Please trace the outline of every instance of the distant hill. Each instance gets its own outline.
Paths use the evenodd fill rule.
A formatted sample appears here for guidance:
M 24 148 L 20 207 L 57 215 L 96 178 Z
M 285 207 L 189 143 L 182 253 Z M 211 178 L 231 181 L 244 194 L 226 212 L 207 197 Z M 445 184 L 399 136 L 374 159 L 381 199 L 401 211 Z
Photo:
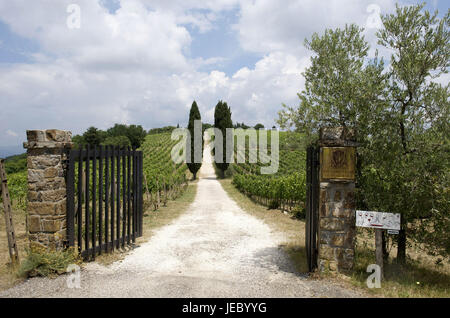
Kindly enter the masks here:
M 9 157 L 15 155 L 19 155 L 25 153 L 26 151 L 21 144 L 16 146 L 0 146 L 0 158 L 4 158 Z

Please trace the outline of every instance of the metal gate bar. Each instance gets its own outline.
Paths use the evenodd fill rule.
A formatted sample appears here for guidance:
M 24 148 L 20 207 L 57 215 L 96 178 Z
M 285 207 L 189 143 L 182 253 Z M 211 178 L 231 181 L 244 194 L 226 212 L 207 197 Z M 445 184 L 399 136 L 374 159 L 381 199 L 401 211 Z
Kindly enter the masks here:
M 85 259 L 95 259 L 96 255 L 105 252 L 109 252 L 135 242 L 136 238 L 142 235 L 143 202 L 142 197 L 142 152 L 128 149 L 120 149 L 116 147 L 88 146 L 84 149 L 70 151 L 69 155 L 67 175 L 67 241 L 69 246 L 76 247 Z
M 306 237 L 306 244 L 308 268 L 311 273 L 317 266 L 317 257 L 318 253 L 317 234 L 319 217 L 318 219 L 319 199 L 319 147 L 315 146 L 310 146 L 307 150 L 307 162 L 306 166 L 307 184 L 306 217 L 306 229 L 305 233 Z

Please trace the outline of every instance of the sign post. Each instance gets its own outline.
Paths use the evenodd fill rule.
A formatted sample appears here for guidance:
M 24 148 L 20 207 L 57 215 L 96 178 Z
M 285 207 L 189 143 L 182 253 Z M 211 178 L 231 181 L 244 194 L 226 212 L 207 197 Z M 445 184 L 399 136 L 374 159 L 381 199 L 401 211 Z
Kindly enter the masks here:
M 360 227 L 373 228 L 375 229 L 376 262 L 379 267 L 380 265 L 381 273 L 381 280 L 384 280 L 383 259 L 382 240 L 383 230 L 388 230 L 388 233 L 398 233 L 401 227 L 401 222 L 400 224 L 401 217 L 399 213 L 378 212 L 372 211 L 366 211 L 356 210 L 356 226 Z

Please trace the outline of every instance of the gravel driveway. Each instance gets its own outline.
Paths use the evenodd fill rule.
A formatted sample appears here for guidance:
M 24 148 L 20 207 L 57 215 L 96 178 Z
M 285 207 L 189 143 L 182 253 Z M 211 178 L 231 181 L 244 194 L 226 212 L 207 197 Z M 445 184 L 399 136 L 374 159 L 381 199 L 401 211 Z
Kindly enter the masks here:
M 283 239 L 282 233 L 273 233 L 265 223 L 241 210 L 235 202 L 231 200 L 216 179 L 212 165 L 209 149 L 206 148 L 195 200 L 186 213 L 168 225 L 162 228 L 147 242 L 134 250 L 123 260 L 106 267 L 94 262 L 87 264 L 81 272 L 81 288 L 68 289 L 66 274 L 55 279 L 41 278 L 33 278 L 6 291 L 0 293 L 0 297 L 354 297 L 360 296 L 353 291 L 322 281 L 309 280 L 303 275 L 296 272 L 287 256 L 279 246 Z

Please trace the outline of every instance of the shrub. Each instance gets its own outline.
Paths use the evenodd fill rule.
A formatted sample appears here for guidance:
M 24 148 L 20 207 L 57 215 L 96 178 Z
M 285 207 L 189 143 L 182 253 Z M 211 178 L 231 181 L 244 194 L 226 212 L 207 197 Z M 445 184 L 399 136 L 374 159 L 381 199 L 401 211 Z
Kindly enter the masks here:
M 27 255 L 25 259 L 22 263 L 18 271 L 18 276 L 23 277 L 45 276 L 45 277 L 58 275 L 66 273 L 67 267 L 72 264 L 80 265 L 82 261 L 78 253 L 74 248 L 70 248 L 60 251 L 51 250 L 40 246 L 34 245 L 26 250 Z

